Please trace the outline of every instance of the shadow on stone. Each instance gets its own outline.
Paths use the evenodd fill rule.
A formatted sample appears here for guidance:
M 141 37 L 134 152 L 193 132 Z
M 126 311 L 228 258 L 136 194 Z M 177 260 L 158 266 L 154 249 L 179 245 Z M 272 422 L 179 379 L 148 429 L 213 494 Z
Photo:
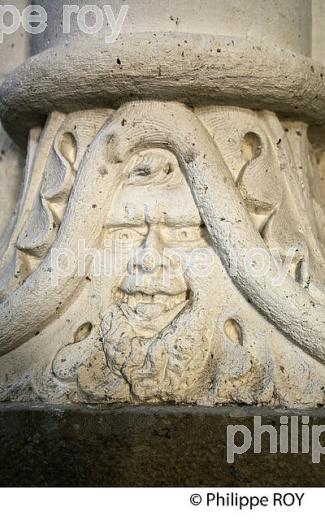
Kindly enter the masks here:
M 323 486 L 325 482 L 324 461 L 314 465 L 310 454 L 269 454 L 269 435 L 262 435 L 262 454 L 254 454 L 252 449 L 241 455 L 235 455 L 234 464 L 227 463 L 227 425 L 246 425 L 253 433 L 254 415 L 262 415 L 262 424 L 273 425 L 279 431 L 281 415 L 303 415 L 295 412 L 257 408 L 219 407 L 215 408 L 164 406 L 116 406 L 104 407 L 12 405 L 0 405 L 0 436 L 1 440 L 0 461 L 0 486 L 42 486 L 90 487 L 185 486 Z M 325 410 L 304 411 L 310 418 L 310 426 L 325 423 Z

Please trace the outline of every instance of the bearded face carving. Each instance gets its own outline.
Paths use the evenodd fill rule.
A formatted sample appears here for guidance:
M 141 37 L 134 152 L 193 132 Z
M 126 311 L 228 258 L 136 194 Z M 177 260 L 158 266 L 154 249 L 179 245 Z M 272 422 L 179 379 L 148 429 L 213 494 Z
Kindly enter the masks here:
M 192 279 L 203 278 L 203 284 L 213 275 L 215 255 L 208 241 L 208 235 L 185 179 L 174 156 L 170 152 L 157 149 L 137 153 L 127 163 L 125 168 L 126 180 L 116 194 L 108 214 L 106 239 L 114 259 L 111 265 L 117 272 L 112 274 L 111 287 L 106 293 L 113 299 L 110 305 L 104 304 L 102 314 L 103 348 L 108 366 L 119 382 L 129 389 L 134 398 L 172 400 L 177 396 L 185 398 L 199 385 L 205 388 L 212 382 L 208 374 L 211 363 L 211 344 L 213 325 L 207 306 L 208 293 L 203 298 Z M 214 286 L 210 279 L 210 290 Z
M 108 235 L 115 247 L 130 251 L 125 274 L 114 296 L 116 303 L 120 305 L 129 322 L 140 337 L 151 337 L 160 332 L 177 316 L 188 302 L 190 290 L 182 272 L 182 252 L 187 253 L 197 247 L 207 246 L 204 236 L 204 228 L 188 187 L 173 156 L 167 153 L 149 151 L 139 155 L 134 159 L 140 162 L 135 163 L 128 175 L 129 179 L 115 199 L 108 217 Z
M 93 125 L 87 111 L 66 116 L 54 113 L 39 141 L 30 143 L 34 154 L 32 171 L 38 181 L 26 188 L 26 198 L 4 257 L 1 288 L 0 399 L 35 398 L 56 402 L 176 402 L 210 404 L 226 403 L 312 405 L 324 401 L 325 349 L 323 274 L 319 268 L 324 253 L 316 231 L 313 236 L 309 223 L 314 217 L 312 204 L 298 196 L 302 175 L 307 188 L 312 166 L 306 153 L 307 134 L 301 126 L 280 121 L 275 114 L 230 108 L 213 107 L 191 110 L 180 104 L 141 102 L 126 105 L 115 111 L 92 111 Z M 78 258 L 80 241 L 88 251 L 82 271 L 70 257 Z M 62 255 L 70 268 L 67 275 L 52 259 Z M 105 258 L 105 268 L 96 272 L 97 253 Z M 256 269 L 256 254 L 263 258 L 264 269 Z M 44 146 L 49 152 L 44 162 Z M 303 219 L 308 208 L 309 221 Z
M 129 180 L 115 199 L 108 218 L 109 236 L 116 245 L 130 250 L 126 273 L 115 296 L 123 304 L 128 317 L 141 336 L 146 337 L 159 332 L 175 318 L 188 302 L 191 296 L 191 288 L 184 272 L 185 268 L 195 270 L 195 259 L 201 255 L 205 258 L 207 271 L 214 256 L 208 242 L 208 234 L 199 214 L 188 186 L 174 157 L 167 152 L 163 153 L 150 151 L 138 155 L 139 162 L 130 173 Z

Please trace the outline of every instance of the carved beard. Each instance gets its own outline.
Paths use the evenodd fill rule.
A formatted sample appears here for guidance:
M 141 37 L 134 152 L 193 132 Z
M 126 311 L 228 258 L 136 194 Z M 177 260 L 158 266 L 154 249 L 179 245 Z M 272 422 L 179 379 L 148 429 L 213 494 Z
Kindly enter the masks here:
M 188 302 L 186 306 L 167 327 L 153 337 L 149 339 L 138 336 L 128 321 L 120 305 L 113 305 L 102 316 L 103 347 L 109 368 L 117 377 L 122 378 L 130 385 L 131 394 L 134 400 L 149 401 L 161 400 L 186 401 L 197 399 L 206 391 L 210 384 L 213 376 L 215 362 L 212 350 L 215 321 L 211 304 L 204 303 L 204 298 L 197 297 Z

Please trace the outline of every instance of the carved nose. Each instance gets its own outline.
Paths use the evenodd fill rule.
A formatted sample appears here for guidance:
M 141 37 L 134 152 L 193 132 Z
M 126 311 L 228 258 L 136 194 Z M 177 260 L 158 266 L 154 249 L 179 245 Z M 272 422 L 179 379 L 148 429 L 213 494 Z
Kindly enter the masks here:
M 130 274 L 138 270 L 147 273 L 152 273 L 159 269 L 160 267 L 164 265 L 163 250 L 159 238 L 159 233 L 156 226 L 150 226 L 149 231 L 144 243 L 142 245 L 137 251 L 133 259 L 129 262 L 128 266 L 128 270 Z
M 161 259 L 157 251 L 148 249 L 149 248 L 145 248 L 138 251 L 135 256 L 128 264 L 128 272 L 131 274 L 138 270 L 138 271 L 142 271 L 146 273 L 152 273 L 160 267 L 161 263 Z
M 157 259 L 153 253 L 149 251 L 146 251 L 142 256 L 140 263 L 143 270 L 143 271 L 148 272 L 152 272 L 156 269 L 157 265 Z

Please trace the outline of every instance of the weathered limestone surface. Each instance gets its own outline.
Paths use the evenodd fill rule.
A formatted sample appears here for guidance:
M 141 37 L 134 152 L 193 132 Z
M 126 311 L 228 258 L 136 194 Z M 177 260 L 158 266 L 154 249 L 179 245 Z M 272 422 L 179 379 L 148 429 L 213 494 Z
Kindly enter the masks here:
M 325 184 L 324 177 L 325 71 L 319 61 L 320 49 L 312 23 L 312 4 L 307 0 L 267 1 L 231 1 L 131 1 L 118 41 L 106 44 L 107 29 L 90 36 L 83 34 L 72 16 L 72 34 L 62 35 L 62 2 L 42 1 L 50 16 L 46 33 L 33 38 L 32 57 L 8 76 L 0 88 L 0 112 L 4 126 L 18 145 L 27 147 L 24 181 L 12 226 L 3 235 L 0 254 L 0 401 L 38 401 L 55 404 L 82 403 L 176 403 L 208 405 L 236 404 L 301 407 L 325 404 Z M 116 17 L 123 2 L 111 2 Z M 96 1 L 98 8 L 108 2 Z M 8 203 L 7 216 L 13 211 Z
M 10 223 L 13 216 L 18 199 L 23 178 L 24 154 L 14 144 L 5 132 L 0 123 L 0 237 L 4 234 L 9 235 L 11 228 Z M 30 53 L 30 37 L 22 28 L 13 34 L 6 36 L 0 46 L 0 85 L 8 73 L 27 59 Z M 21 9 L 30 3 L 26 0 L 13 0 L 10 4 Z

